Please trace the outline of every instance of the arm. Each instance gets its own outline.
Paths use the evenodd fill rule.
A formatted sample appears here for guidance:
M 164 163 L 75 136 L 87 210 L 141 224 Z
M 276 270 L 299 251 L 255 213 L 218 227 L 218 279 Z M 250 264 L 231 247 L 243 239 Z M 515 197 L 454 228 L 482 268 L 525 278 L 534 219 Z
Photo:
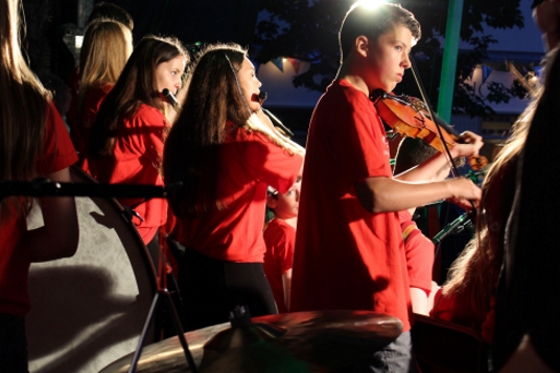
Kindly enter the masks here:
M 291 288 L 292 273 L 292 270 L 291 268 L 282 274 L 282 279 L 284 294 L 284 302 L 289 312 L 290 308 Z
M 75 202 L 73 197 L 47 197 L 39 199 L 39 203 L 43 214 L 44 226 L 34 230 L 26 232 L 23 238 L 22 244 L 26 245 L 30 248 L 31 258 L 31 262 L 40 262 L 73 256 L 76 251 L 78 243 L 79 232 Z M 47 175 L 50 180 L 54 182 L 70 182 L 70 176 L 69 169 L 66 168 Z
M 428 303 L 428 296 L 425 291 L 419 288 L 414 287 L 410 287 L 410 292 L 412 307 L 413 312 L 418 314 L 427 315 L 429 314 Z
M 420 183 L 409 183 L 385 177 L 373 177 L 357 183 L 354 186 L 357 197 L 364 208 L 370 212 L 374 213 L 405 210 L 413 207 L 420 206 L 442 199 L 449 199 L 454 200 L 459 203 L 464 203 L 467 207 L 469 199 L 476 202 L 481 199 L 481 190 L 471 181 L 464 178 L 452 179 L 443 181 Z

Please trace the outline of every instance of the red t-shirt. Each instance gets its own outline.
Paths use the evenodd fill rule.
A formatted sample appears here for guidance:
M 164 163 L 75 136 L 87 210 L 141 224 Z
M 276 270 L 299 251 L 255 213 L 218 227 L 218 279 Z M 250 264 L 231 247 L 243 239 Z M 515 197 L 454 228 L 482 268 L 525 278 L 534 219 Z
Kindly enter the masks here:
M 330 310 L 338 309 L 359 310 L 369 310 L 395 316 L 401 320 L 405 331 L 410 330 L 409 313 L 411 306 L 406 261 L 400 223 L 396 212 L 370 213 L 360 204 L 353 185 L 370 177 L 381 177 L 392 178 L 388 145 L 384 129 L 375 109 L 367 96 L 342 79 L 331 84 L 320 100 L 312 116 L 307 142 L 307 151 L 302 183 L 293 271 L 291 311 Z
M 164 134 L 168 125 L 166 118 L 158 109 L 147 105 L 141 104 L 134 114 L 126 117 L 118 123 L 115 147 L 112 156 L 93 159 L 89 156 L 88 161 L 90 170 L 93 176 L 102 183 L 146 184 L 150 185 L 163 186 L 164 182 L 160 174 L 160 168 L 163 152 Z M 144 218 L 143 222 L 135 217 L 133 220 L 143 240 L 147 244 L 153 239 L 159 227 L 165 224 L 167 219 L 167 201 L 163 198 L 153 198 L 144 202 L 139 198 L 118 198 L 119 202 L 124 206 L 131 206 L 138 214 Z
M 73 138 L 75 143 L 79 144 L 77 149 L 78 151 L 79 161 L 78 166 L 79 166 L 86 171 L 89 172 L 86 159 L 87 159 L 89 144 L 89 140 L 91 129 L 103 100 L 111 90 L 115 84 L 105 84 L 105 85 L 93 88 L 88 92 L 85 99 L 81 121 L 74 128 L 75 132 Z
M 284 149 L 275 144 L 263 134 L 255 131 L 250 132 L 228 122 L 225 142 L 220 146 L 217 197 L 220 208 L 216 208 L 196 219 L 178 219 L 176 227 L 176 239 L 187 247 L 194 249 L 211 258 L 233 262 L 263 262 L 263 257 L 266 250 L 262 230 L 265 213 L 267 186 L 271 186 L 282 193 L 286 193 L 295 181 L 303 161 L 302 157 L 288 154 Z
M 432 241 L 425 237 L 412 219 L 411 214 L 406 210 L 398 212 L 405 246 L 406 261 L 410 287 L 418 288 L 424 290 L 428 296 L 431 291 L 432 275 L 435 247 Z
M 266 246 L 266 251 L 264 257 L 264 270 L 271 287 L 280 313 L 288 313 L 285 303 L 284 298 L 284 291 L 282 277 L 285 272 L 292 269 L 295 244 L 296 230 L 284 221 L 280 219 L 272 219 L 268 224 L 264 232 L 264 238 Z
M 471 328 L 481 333 L 482 337 L 487 343 L 492 344 L 494 339 L 495 319 L 495 314 L 496 300 L 493 296 L 490 301 L 490 309 L 482 323 L 473 321 L 474 319 L 465 320 L 457 319 L 455 316 L 457 297 L 457 293 L 452 293 L 447 295 L 443 295 L 444 286 L 437 291 L 437 292 L 434 298 L 434 304 L 432 309 L 430 312 L 430 316 L 439 319 L 463 325 Z
M 28 295 L 28 275 L 30 263 L 30 256 L 29 247 L 18 246 L 18 242 L 27 230 L 25 217 L 19 217 L 11 216 L 4 221 L 0 227 L 0 313 L 6 313 L 19 316 L 25 316 L 31 307 Z M 45 130 L 45 154 L 38 159 L 38 174 L 44 176 L 71 166 L 77 160 L 77 156 L 64 124 L 54 105 L 50 102 L 47 118 L 47 122 Z

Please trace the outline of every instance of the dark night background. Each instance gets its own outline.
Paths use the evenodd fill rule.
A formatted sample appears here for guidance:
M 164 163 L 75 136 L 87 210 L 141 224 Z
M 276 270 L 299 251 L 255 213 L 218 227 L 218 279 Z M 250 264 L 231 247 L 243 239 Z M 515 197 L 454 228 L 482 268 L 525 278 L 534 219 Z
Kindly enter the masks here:
M 115 0 L 109 1 L 122 7 L 130 13 L 135 22 L 134 35 L 135 42 L 148 34 L 153 34 L 166 36 L 171 35 L 177 36 L 185 45 L 201 41 L 209 42 L 222 41 L 234 41 L 246 47 L 251 43 L 258 12 L 258 0 Z M 83 26 L 94 2 L 79 0 L 23 0 L 27 24 L 26 46 L 34 71 L 49 70 L 64 79 L 69 75 L 74 65 L 72 54 L 63 41 L 64 36 L 72 33 L 83 34 Z

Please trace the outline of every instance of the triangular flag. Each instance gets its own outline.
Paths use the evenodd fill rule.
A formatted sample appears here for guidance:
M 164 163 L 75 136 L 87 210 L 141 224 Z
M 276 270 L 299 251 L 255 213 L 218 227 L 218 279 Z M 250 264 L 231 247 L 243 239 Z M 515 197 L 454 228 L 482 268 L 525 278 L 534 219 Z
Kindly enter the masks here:
M 534 68 L 535 73 L 541 83 L 542 83 L 543 79 L 544 67 L 542 66 L 538 66 Z
M 493 70 L 493 69 L 485 65 L 482 65 L 482 83 L 484 83 L 492 72 Z
M 299 73 L 301 61 L 297 59 L 293 58 L 288 58 L 288 60 L 292 65 L 294 69 L 295 73 L 299 75 Z
M 281 72 L 283 72 L 283 59 L 281 57 L 277 57 L 279 58 L 273 59 L 271 61 Z

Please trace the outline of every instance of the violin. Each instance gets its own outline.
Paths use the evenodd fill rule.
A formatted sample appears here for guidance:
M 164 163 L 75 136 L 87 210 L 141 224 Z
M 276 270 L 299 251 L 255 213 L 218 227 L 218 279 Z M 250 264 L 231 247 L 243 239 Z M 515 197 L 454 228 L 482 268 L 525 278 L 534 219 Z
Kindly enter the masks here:
M 459 133 L 452 127 L 434 114 L 434 118 L 432 118 L 429 111 L 423 101 L 414 97 L 403 95 L 396 95 L 377 90 L 370 97 L 382 120 L 391 128 L 398 133 L 409 137 L 421 139 L 431 146 L 444 153 L 446 152 L 446 147 L 459 143 L 464 143 Z M 478 171 L 487 165 L 488 161 L 484 156 L 469 157 L 469 164 L 474 171 Z M 438 129 L 438 125 L 441 130 L 441 137 Z

